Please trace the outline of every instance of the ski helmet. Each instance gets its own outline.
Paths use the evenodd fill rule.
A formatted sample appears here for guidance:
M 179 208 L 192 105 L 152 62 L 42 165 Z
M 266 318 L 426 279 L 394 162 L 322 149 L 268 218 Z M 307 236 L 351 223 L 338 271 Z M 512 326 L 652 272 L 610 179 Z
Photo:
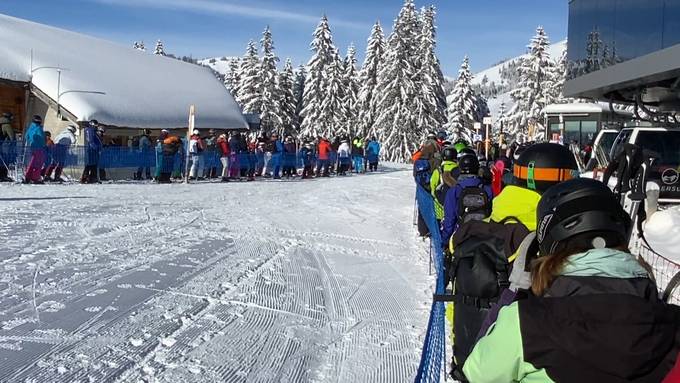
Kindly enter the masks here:
M 454 146 L 459 153 L 461 153 L 464 149 L 468 148 L 468 144 L 466 141 L 458 139 L 454 144 Z
M 448 146 L 443 149 L 442 154 L 442 159 L 445 161 L 455 161 L 457 158 L 458 154 L 456 149 L 452 146 Z
M 199 135 L 200 133 L 198 129 L 194 129 L 192 133 L 194 135 Z
M 3 112 L 3 117 L 10 121 L 12 121 L 14 117 L 12 113 L 10 112 L 5 112 L 4 114 Z
M 36 115 L 32 117 L 32 122 L 38 124 L 42 124 L 43 120 L 41 116 L 37 115 Z
M 578 166 L 572 153 L 565 146 L 551 143 L 539 143 L 529 147 L 521 153 L 519 157 L 515 162 L 513 170 L 516 185 L 542 193 L 555 184 L 578 177 Z
M 95 119 L 94 119 L 90 121 L 89 124 L 90 127 L 97 128 L 99 125 L 98 121 Z
M 468 147 L 464 147 L 463 149 L 459 150 L 458 151 L 458 158 L 460 158 L 465 155 L 469 155 L 476 156 L 476 154 L 474 150 Z
M 550 187 L 542 196 L 537 208 L 537 239 L 541 255 L 552 255 L 564 248 L 567 240 L 572 247 L 584 249 L 614 247 L 629 243 L 632 226 L 631 217 L 626 213 L 613 193 L 606 185 L 597 180 L 582 178 L 576 178 Z
M 68 131 L 74 134 L 75 134 L 77 130 L 76 126 L 72 125 L 69 125 L 67 128 Z
M 430 139 L 436 139 L 437 136 L 436 135 L 434 132 L 430 132 L 429 134 L 428 132 L 427 138 Z
M 458 160 L 458 166 L 461 175 L 477 175 L 479 172 L 480 165 L 479 161 L 475 155 L 467 154 L 463 154 Z
M 444 131 L 439 131 L 437 134 L 436 138 L 442 140 L 442 141 L 447 139 L 447 133 Z

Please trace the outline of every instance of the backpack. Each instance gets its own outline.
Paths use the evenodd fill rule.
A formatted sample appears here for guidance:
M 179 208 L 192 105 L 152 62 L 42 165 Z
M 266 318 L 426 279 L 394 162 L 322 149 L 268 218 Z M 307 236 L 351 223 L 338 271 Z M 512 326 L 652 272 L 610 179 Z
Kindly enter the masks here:
M 460 225 L 471 221 L 481 221 L 490 216 L 492 205 L 489 197 L 484 188 L 484 184 L 480 182 L 479 186 L 464 188 L 460 196 L 458 203 L 458 221 Z
M 510 286 L 509 278 L 512 268 L 510 258 L 519 248 L 524 238 L 529 234 L 529 230 L 520 223 L 501 223 L 477 221 L 470 221 L 459 227 L 452 239 L 454 246 L 453 254 L 447 274 L 453 286 L 454 316 L 454 372 L 457 366 L 462 367 L 476 343 L 478 333 L 493 303 L 497 302 L 502 292 Z
M 429 183 L 431 175 L 430 166 L 429 162 L 426 160 L 417 160 L 414 164 L 414 177 L 417 183 L 427 190 L 429 193 L 430 189 Z

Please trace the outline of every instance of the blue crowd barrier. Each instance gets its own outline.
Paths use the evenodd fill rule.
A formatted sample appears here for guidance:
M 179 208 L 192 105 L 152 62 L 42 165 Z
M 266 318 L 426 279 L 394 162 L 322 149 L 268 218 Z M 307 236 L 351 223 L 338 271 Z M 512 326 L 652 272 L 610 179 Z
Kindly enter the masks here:
M 446 307 L 444 302 L 433 300 L 420 362 L 415 379 L 415 383 L 439 383 L 445 375 L 447 362 L 446 355 L 446 332 L 445 317 Z M 439 229 L 434 210 L 434 202 L 429 192 L 417 183 L 416 197 L 417 207 L 430 232 L 430 240 L 431 251 L 436 272 L 436 289 L 435 294 L 440 295 L 445 293 L 446 281 L 443 247 Z
M 149 169 L 151 173 L 164 172 L 169 172 L 176 176 L 185 172 L 187 153 L 183 147 L 172 157 L 164 156 L 161 150 L 154 147 L 144 150 L 135 148 L 115 146 L 106 146 L 97 151 L 90 150 L 85 146 L 69 146 L 54 145 L 45 149 L 46 153 L 45 168 L 51 164 L 58 164 L 63 168 L 68 168 L 76 170 L 95 163 L 102 169 L 140 169 L 144 170 Z M 17 166 L 24 168 L 29 164 L 33 149 L 24 146 L 22 141 L 0 141 L 0 166 L 6 166 L 10 168 Z M 236 168 L 239 173 L 251 170 L 260 173 L 264 164 L 264 155 L 260 153 L 241 152 L 230 158 L 230 165 Z M 204 170 L 215 169 L 218 176 L 222 171 L 222 164 L 218 150 L 203 150 L 200 155 Z M 281 153 L 277 158 L 280 173 L 285 167 L 304 168 L 303 158 L 299 153 Z M 315 168 L 317 161 L 316 156 L 311 156 L 311 168 Z

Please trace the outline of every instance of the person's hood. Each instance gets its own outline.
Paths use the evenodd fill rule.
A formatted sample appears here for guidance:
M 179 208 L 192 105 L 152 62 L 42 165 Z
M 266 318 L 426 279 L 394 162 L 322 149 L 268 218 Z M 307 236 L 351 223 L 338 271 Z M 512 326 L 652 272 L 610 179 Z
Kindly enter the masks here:
M 599 277 L 622 278 L 648 278 L 649 274 L 631 254 L 618 250 L 605 248 L 603 249 L 593 249 L 586 252 L 570 256 L 560 274 L 564 276 L 588 276 Z

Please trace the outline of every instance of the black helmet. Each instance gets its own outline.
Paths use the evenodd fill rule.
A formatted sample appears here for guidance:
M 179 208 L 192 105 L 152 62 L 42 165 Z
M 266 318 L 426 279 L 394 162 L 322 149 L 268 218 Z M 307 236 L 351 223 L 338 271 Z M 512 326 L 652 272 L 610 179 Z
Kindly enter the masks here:
M 539 244 L 541 255 L 551 255 L 563 249 L 566 241 L 573 247 L 586 250 L 593 248 L 615 247 L 628 243 L 631 234 L 632 224 L 630 216 L 624 211 L 617 198 L 606 185 L 596 180 L 584 178 L 577 178 L 556 185 L 548 189 L 542 196 L 537 208 L 537 240 Z
M 462 155 L 464 156 L 459 157 L 458 162 L 458 167 L 460 170 L 460 174 L 465 175 L 470 175 L 468 174 L 476 175 L 478 174 L 480 165 L 479 161 L 475 155 L 467 154 Z
M 42 124 L 43 120 L 41 116 L 38 115 L 34 115 L 32 119 L 32 123 L 33 122 L 37 124 Z
M 99 126 L 99 122 L 95 119 L 94 119 L 90 121 L 89 124 L 90 127 L 97 128 Z
M 517 186 L 537 191 L 540 193 L 545 191 L 550 187 L 558 183 L 578 177 L 578 167 L 575 158 L 569 149 L 562 145 L 550 143 L 540 143 L 530 146 L 524 150 L 515 162 L 513 171 Z
M 3 112 L 3 117 L 4 117 L 9 120 L 12 121 L 13 119 L 14 118 L 12 113 L 10 112 L 5 112 L 4 114 Z
M 474 150 L 468 147 L 466 147 L 459 151 L 458 152 L 458 157 L 459 159 L 465 155 L 471 155 L 476 157 L 477 156 Z
M 447 138 L 447 132 L 443 131 L 439 131 L 437 134 L 437 139 L 444 140 L 448 139 Z
M 445 161 L 455 161 L 457 158 L 458 154 L 456 149 L 452 146 L 448 146 L 443 149 L 442 154 L 442 159 Z

